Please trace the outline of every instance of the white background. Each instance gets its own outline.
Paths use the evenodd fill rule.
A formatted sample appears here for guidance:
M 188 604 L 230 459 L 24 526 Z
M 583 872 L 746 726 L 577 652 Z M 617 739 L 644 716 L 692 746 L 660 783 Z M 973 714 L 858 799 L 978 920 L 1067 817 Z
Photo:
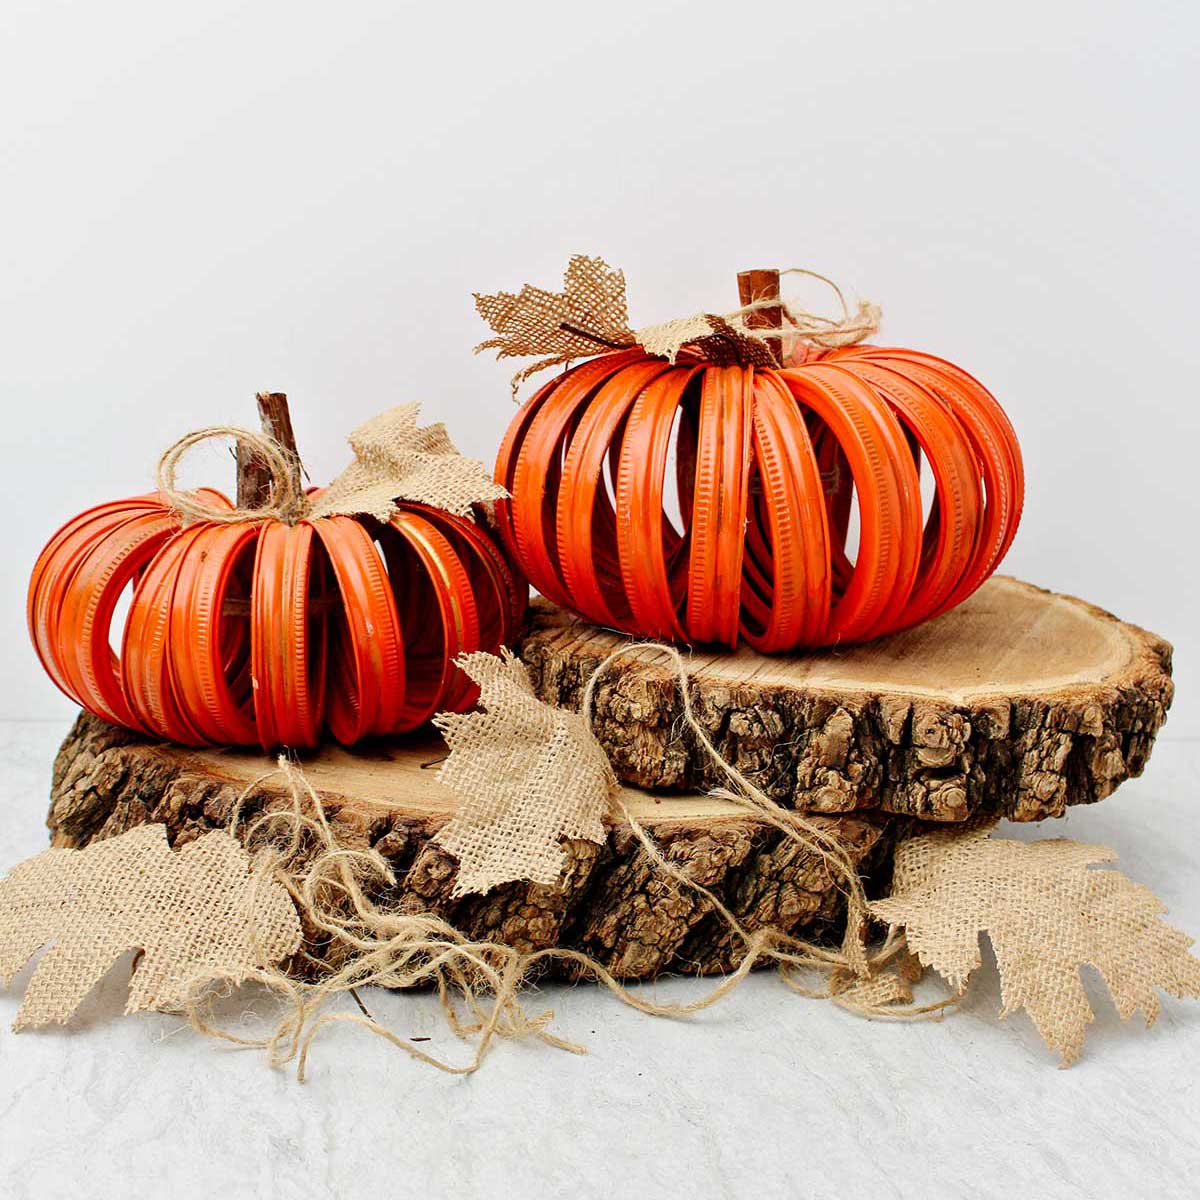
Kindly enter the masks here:
M 1096 602 L 1175 641 L 1180 692 L 1169 733 L 1200 734 L 1200 643 L 1196 631 L 1200 341 L 1196 336 L 1198 171 L 1194 132 L 1200 7 L 1183 3 L 690 3 L 326 5 L 8 3 L 1 74 L 0 379 L 8 567 L 0 586 L 0 715 L 65 716 L 70 707 L 41 675 L 23 632 L 24 585 L 37 550 L 59 522 L 90 504 L 147 488 L 158 452 L 183 432 L 209 423 L 253 423 L 256 389 L 288 391 L 303 455 L 318 482 L 345 465 L 344 434 L 383 406 L 420 398 L 426 419 L 444 419 L 463 450 L 490 463 L 510 412 L 507 365 L 470 355 L 485 334 L 470 295 L 532 281 L 555 288 L 571 251 L 602 254 L 627 272 L 635 324 L 736 304 L 735 271 L 748 265 L 809 265 L 884 305 L 886 339 L 944 353 L 982 378 L 1007 407 L 1022 440 L 1030 480 L 1024 524 L 1004 569 Z M 228 458 L 199 451 L 195 478 L 229 484 Z
M 470 356 L 483 334 L 470 293 L 557 282 L 570 252 L 599 253 L 626 270 L 635 324 L 734 305 L 739 267 L 809 265 L 884 305 L 885 337 L 955 358 L 992 387 L 1017 425 L 1029 473 L 1025 521 L 1004 569 L 1101 604 L 1175 641 L 1179 699 L 1147 777 L 1053 831 L 1109 841 L 1196 931 L 1195 737 L 1200 736 L 1197 525 L 1200 459 L 1196 117 L 1200 6 L 1181 3 L 637 3 L 69 4 L 7 0 L 0 15 L 0 459 L 8 567 L 0 576 L 0 717 L 51 718 L 52 726 L 9 725 L 4 752 L 4 864 L 39 848 L 50 757 L 72 708 L 39 673 L 24 634 L 24 588 L 35 553 L 59 522 L 92 503 L 147 488 L 159 450 L 196 425 L 253 422 L 256 389 L 287 390 L 313 479 L 341 469 L 347 430 L 382 407 L 418 398 L 470 454 L 489 461 L 511 412 L 507 366 Z M 332 1035 L 305 1090 L 243 1055 L 210 1055 L 167 1021 L 115 1022 L 121 989 L 107 991 L 77 1034 L 0 1040 L 6 1080 L 0 1147 L 8 1195 L 140 1195 L 166 1183 L 182 1194 L 352 1195 L 355 1180 L 381 1194 L 419 1177 L 424 1195 L 473 1195 L 513 1183 L 544 1196 L 646 1193 L 869 1195 L 1183 1195 L 1196 1168 L 1196 1007 L 1168 1002 L 1162 1026 L 1142 1036 L 1104 1009 L 1084 1063 L 1060 1075 L 1021 1018 L 997 1027 L 993 976 L 974 1012 L 915 1032 L 791 1008 L 765 978 L 704 1027 L 635 1023 L 585 992 L 559 998 L 567 1033 L 594 1046 L 589 1061 L 504 1048 L 494 1074 L 465 1084 L 437 1079 L 341 1034 Z M 194 476 L 229 485 L 228 458 L 200 453 Z

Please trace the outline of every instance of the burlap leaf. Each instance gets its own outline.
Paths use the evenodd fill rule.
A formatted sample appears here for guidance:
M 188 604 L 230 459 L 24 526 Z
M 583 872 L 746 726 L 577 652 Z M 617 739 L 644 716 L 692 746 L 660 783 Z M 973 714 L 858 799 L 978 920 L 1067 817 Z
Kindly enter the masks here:
M 603 844 L 606 835 L 602 819 L 617 783 L 607 758 L 583 717 L 538 701 L 523 664 L 506 650 L 499 657 L 479 651 L 459 659 L 459 665 L 480 687 L 480 710 L 464 714 L 441 713 L 435 720 L 451 750 L 440 770 L 440 781 L 458 795 L 459 808 L 434 839 L 460 860 L 453 896 L 487 892 L 499 884 L 522 879 L 549 886 L 558 885 L 566 862 L 561 840 L 574 837 Z
M 885 970 L 862 978 L 847 971 L 835 972 L 830 982 L 830 995 L 844 1007 L 854 1007 L 860 1010 L 895 1007 L 911 1003 L 913 999 L 911 981 L 895 970 Z
M 1114 870 L 1090 870 L 1091 866 L 1116 860 L 1110 849 L 1056 838 L 1029 843 L 991 837 L 991 826 L 958 831 L 936 831 L 908 839 L 897 848 L 891 896 L 870 905 L 876 918 L 903 927 L 909 948 L 959 990 L 981 962 L 979 934 L 989 934 L 1000 973 L 1003 1016 L 1024 1007 L 1047 1045 L 1060 1053 L 1064 1067 L 1078 1057 L 1092 1012 L 1080 976 L 1080 966 L 1090 964 L 1100 972 L 1123 1019 L 1140 1009 L 1150 1025 L 1160 1010 L 1155 987 L 1177 996 L 1200 997 L 1200 961 L 1187 952 L 1193 940 L 1158 919 L 1167 909 L 1151 892 Z
M 355 429 L 348 439 L 356 458 L 336 480 L 315 497 L 306 515 L 313 518 L 335 515 L 369 515 L 385 523 L 396 513 L 396 500 L 427 504 L 464 517 L 472 517 L 472 504 L 488 505 L 507 496 L 507 491 L 493 482 L 483 464 L 459 454 L 441 423 L 417 426 L 418 403 L 407 403 L 382 413 Z
M 252 878 L 248 853 L 222 830 L 209 833 L 176 852 L 170 849 L 164 825 L 145 825 L 81 851 L 52 848 L 16 866 L 0 884 L 0 980 L 6 986 L 41 946 L 49 945 L 29 981 L 13 1029 L 65 1022 L 120 956 L 132 950 L 144 951 L 131 977 L 126 1012 L 183 1008 L 189 991 L 204 980 L 242 981 L 256 968 L 266 967 L 296 952 L 302 934 L 295 909 L 285 887 Z
M 498 358 L 538 356 L 540 360 L 524 368 L 512 379 L 514 396 L 522 381 L 540 370 L 611 349 L 634 345 L 634 335 L 629 328 L 624 273 L 612 269 L 602 258 L 573 255 L 564 275 L 564 290 L 557 294 L 525 284 L 519 293 L 474 294 L 477 311 L 496 335 L 475 347 L 476 353 L 495 348 Z
M 597 257 L 574 255 L 567 266 L 563 293 L 552 293 L 525 284 L 519 293 L 475 294 L 476 308 L 497 336 L 478 344 L 476 353 L 495 348 L 498 358 L 540 356 L 512 378 L 513 395 L 528 377 L 547 368 L 614 349 L 639 346 L 649 354 L 674 362 L 685 348 L 708 364 L 774 367 L 805 360 L 804 347 L 828 349 L 856 344 L 877 332 L 882 313 L 877 304 L 862 300 L 852 314 L 841 290 L 831 279 L 806 269 L 791 268 L 778 274 L 806 276 L 826 284 L 834 291 L 842 310 L 840 317 L 821 316 L 776 295 L 757 300 L 723 316 L 704 312 L 631 331 L 628 317 L 624 275 Z M 777 328 L 762 328 L 763 309 L 772 309 Z M 768 339 L 778 339 L 784 353 L 777 353 Z
M 702 314 L 640 329 L 634 335 L 638 344 L 650 354 L 664 357 L 673 363 L 684 347 L 690 347 L 702 360 L 715 365 L 751 365 L 774 368 L 782 365 L 765 340 L 744 328 L 739 328 L 724 317 L 714 314 Z

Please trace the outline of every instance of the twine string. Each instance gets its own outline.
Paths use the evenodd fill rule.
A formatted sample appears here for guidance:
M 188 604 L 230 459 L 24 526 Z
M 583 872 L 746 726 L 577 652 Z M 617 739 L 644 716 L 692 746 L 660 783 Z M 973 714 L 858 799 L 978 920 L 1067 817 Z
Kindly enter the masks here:
M 750 314 L 769 309 L 779 311 L 789 326 L 781 331 L 784 337 L 820 349 L 835 349 L 857 344 L 876 334 L 880 328 L 882 313 L 881 306 L 863 299 L 852 314 L 843 291 L 834 280 L 808 268 L 792 267 L 780 271 L 780 277 L 801 276 L 826 284 L 834 293 L 841 311 L 840 317 L 829 317 L 807 309 L 794 300 L 785 299 L 781 297 L 758 299 L 728 314 L 726 318 L 734 328 L 745 335 L 760 338 L 778 332 L 750 326 L 746 319 Z
M 818 352 L 854 345 L 877 333 L 882 316 L 878 305 L 862 300 L 852 312 L 840 287 L 831 279 L 807 268 L 790 267 L 780 273 L 782 277 L 807 277 L 830 287 L 842 312 L 830 317 L 810 310 L 794 299 L 763 297 L 723 315 L 707 311 L 633 329 L 630 325 L 624 276 L 598 257 L 573 255 L 567 267 L 562 292 L 551 292 L 525 284 L 518 293 L 476 294 L 476 308 L 494 334 L 476 347 L 476 353 L 494 350 L 500 358 L 517 357 L 536 358 L 512 378 L 514 398 L 521 383 L 539 372 L 608 351 L 640 346 L 646 353 L 674 363 L 683 351 L 697 361 L 765 367 L 798 366 Z M 769 329 L 752 320 L 766 309 L 781 314 L 783 329 Z M 780 343 L 789 351 L 781 356 L 775 347 Z
M 682 1003 L 651 1000 L 622 983 L 589 954 L 560 946 L 525 952 L 505 943 L 470 938 L 436 913 L 401 913 L 374 898 L 397 884 L 389 862 L 375 849 L 350 849 L 339 844 L 317 793 L 297 765 L 281 755 L 276 770 L 248 784 L 231 813 L 229 831 L 235 834 L 248 800 L 271 776 L 283 775 L 289 804 L 259 813 L 241 838 L 254 855 L 254 896 L 276 881 L 286 886 L 311 936 L 325 942 L 339 964 L 334 970 L 304 949 L 291 967 L 263 963 L 251 977 L 280 998 L 283 1012 L 262 1038 L 233 1032 L 216 1022 L 212 1005 L 227 989 L 202 978 L 190 989 L 184 1012 L 196 1031 L 239 1045 L 264 1048 L 272 1066 L 295 1065 L 299 1080 L 305 1079 L 313 1040 L 330 1024 L 362 1027 L 422 1063 L 452 1075 L 468 1075 L 478 1070 L 491 1046 L 499 1039 L 531 1038 L 574 1054 L 586 1049 L 550 1032 L 553 1011 L 530 1012 L 521 998 L 524 985 L 555 963 L 567 966 L 574 977 L 594 979 L 622 1003 L 646 1015 L 679 1019 L 705 1010 L 727 998 L 761 962 L 774 963 L 784 984 L 804 997 L 831 1000 L 840 1007 L 863 1017 L 906 1020 L 935 1017 L 961 1002 L 963 990 L 931 1003 L 900 1002 L 901 988 L 874 995 L 869 988 L 892 967 L 898 983 L 914 979 L 902 932 L 892 927 L 878 948 L 867 947 L 868 913 L 861 880 L 844 846 L 827 830 L 776 803 L 719 753 L 694 715 L 686 663 L 674 646 L 637 642 L 612 653 L 595 668 L 584 689 L 581 710 L 590 724 L 597 686 L 613 664 L 627 652 L 665 653 L 675 671 L 686 724 L 732 785 L 716 792 L 825 863 L 847 900 L 846 930 L 841 947 L 813 943 L 773 927 L 749 931 L 720 897 L 669 861 L 648 831 L 620 799 L 615 807 L 655 871 L 678 887 L 700 896 L 741 945 L 736 968 L 696 999 Z M 392 989 L 434 988 L 449 1030 L 474 1047 L 466 1061 L 455 1062 L 424 1050 L 361 1011 L 326 1011 L 336 997 L 372 984 Z M 296 976 L 306 963 L 327 972 L 314 983 Z M 805 982 L 814 973 L 825 980 L 821 988 Z
M 185 524 L 201 521 L 231 524 L 273 519 L 294 525 L 307 511 L 307 499 L 300 485 L 300 475 L 294 455 L 273 439 L 261 433 L 233 426 L 222 425 L 204 428 L 185 434 L 163 452 L 156 467 L 156 483 L 163 501 L 178 513 Z M 184 455 L 202 442 L 230 437 L 248 446 L 269 472 L 270 488 L 267 500 L 261 507 L 238 507 L 220 508 L 205 502 L 197 492 L 181 489 L 177 484 L 178 466 Z
M 786 348 L 781 360 L 774 351 L 770 351 L 770 361 L 777 366 L 790 362 L 798 346 L 811 351 L 831 350 L 858 344 L 878 332 L 882 316 L 881 307 L 869 301 L 860 301 L 857 310 L 851 312 L 843 291 L 832 279 L 806 268 L 787 268 L 779 276 L 804 276 L 826 284 L 833 291 L 841 310 L 840 316 L 826 316 L 803 307 L 798 301 L 780 296 L 759 297 L 721 316 L 701 314 L 642 328 L 631 335 L 630 344 L 640 344 L 650 353 L 665 353 L 671 358 L 686 346 L 702 358 L 721 362 L 730 351 L 729 340 L 716 336 L 723 332 L 761 350 L 770 350 L 771 339 L 781 339 Z M 753 321 L 752 316 L 765 311 L 780 315 L 784 323 L 782 328 L 769 328 Z M 573 330 L 588 336 L 586 330 Z

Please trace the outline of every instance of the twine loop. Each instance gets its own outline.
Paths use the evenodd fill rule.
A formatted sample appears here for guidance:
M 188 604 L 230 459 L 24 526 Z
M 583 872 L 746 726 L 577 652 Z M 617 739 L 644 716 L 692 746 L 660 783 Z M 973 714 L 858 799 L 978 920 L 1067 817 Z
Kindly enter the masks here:
M 486 507 L 509 494 L 495 483 L 483 464 L 460 455 L 440 423 L 428 426 L 418 425 L 418 404 L 408 402 L 379 414 L 352 431 L 349 440 L 355 458 L 330 485 L 308 496 L 302 487 L 300 463 L 295 451 L 264 434 L 233 426 L 213 426 L 185 434 L 162 454 L 155 473 L 162 500 L 180 515 L 185 524 L 203 521 L 231 524 L 277 520 L 289 525 L 330 516 L 369 516 L 385 524 L 397 514 L 399 501 L 426 505 L 473 521 L 475 505 Z M 176 474 L 182 456 L 203 441 L 234 438 L 242 450 L 265 468 L 270 478 L 267 500 L 258 506 L 227 506 L 219 495 L 208 490 L 187 491 L 177 487 Z
M 847 926 L 841 947 L 817 944 L 773 927 L 748 928 L 721 898 L 676 864 L 618 796 L 614 810 L 635 836 L 652 870 L 681 890 L 701 896 L 739 945 L 738 964 L 701 996 L 686 1002 L 661 1001 L 625 984 L 586 952 L 557 945 L 529 951 L 501 941 L 469 937 L 436 912 L 410 913 L 379 902 L 379 887 L 396 886 L 393 868 L 377 850 L 341 845 L 315 789 L 298 766 L 281 755 L 276 770 L 250 783 L 236 802 L 227 827 L 234 834 L 246 809 L 257 809 L 241 839 L 253 853 L 259 890 L 280 882 L 293 898 L 305 924 L 336 950 L 334 970 L 302 948 L 292 967 L 264 964 L 252 977 L 283 1000 L 281 1015 L 261 1037 L 222 1028 L 213 1020 L 211 972 L 195 978 L 183 1011 L 198 1032 L 240 1045 L 265 1047 L 273 1067 L 295 1062 L 302 1081 L 313 1040 L 327 1025 L 347 1023 L 370 1031 L 421 1062 L 455 1076 L 475 1073 L 495 1040 L 528 1037 L 577 1054 L 585 1049 L 550 1032 L 553 1013 L 527 1010 L 522 995 L 525 984 L 556 963 L 577 979 L 592 978 L 625 1005 L 647 1015 L 676 1018 L 703 1012 L 729 996 L 759 964 L 774 963 L 785 986 L 805 997 L 828 1000 L 851 1013 L 870 1018 L 913 1020 L 937 1016 L 961 1002 L 965 987 L 928 1003 L 913 1002 L 910 985 L 921 972 L 908 957 L 904 935 L 893 925 L 880 946 L 867 947 L 868 908 L 860 877 L 839 839 L 794 810 L 784 810 L 720 755 L 695 716 L 688 689 L 689 669 L 677 650 L 666 645 L 634 643 L 608 656 L 594 669 L 585 686 L 580 715 L 590 724 L 597 685 L 623 653 L 658 650 L 668 655 L 680 689 L 684 719 L 732 785 L 715 793 L 739 804 L 753 818 L 778 830 L 794 849 L 820 858 L 847 901 Z M 339 995 L 370 985 L 404 989 L 434 987 L 450 1029 L 474 1048 L 459 1064 L 421 1050 L 367 1013 L 323 1011 Z M 285 779 L 282 802 L 268 804 L 257 789 L 276 773 Z M 311 984 L 297 974 L 314 966 L 323 977 Z
M 179 513 L 185 524 L 201 521 L 234 524 L 274 519 L 293 525 L 306 514 L 308 503 L 299 481 L 298 463 L 295 456 L 273 439 L 254 431 L 232 426 L 212 426 L 188 433 L 171 445 L 160 457 L 156 470 L 156 481 L 159 492 L 166 504 Z M 269 472 L 270 486 L 267 501 L 260 507 L 241 507 L 219 508 L 202 500 L 198 492 L 179 489 L 176 479 L 179 462 L 186 453 L 203 441 L 232 437 L 247 446 Z
M 804 268 L 794 267 L 779 271 L 780 277 L 803 276 L 827 285 L 834 292 L 841 309 L 841 317 L 829 317 L 811 311 L 781 297 L 758 299 L 737 309 L 726 318 L 735 329 L 742 333 L 760 338 L 772 335 L 822 349 L 836 349 L 858 344 L 877 333 L 882 319 L 882 308 L 870 300 L 860 300 L 853 314 L 842 290 L 835 281 L 817 272 Z M 769 309 L 780 312 L 786 324 L 780 331 L 748 326 L 745 319 L 751 314 Z

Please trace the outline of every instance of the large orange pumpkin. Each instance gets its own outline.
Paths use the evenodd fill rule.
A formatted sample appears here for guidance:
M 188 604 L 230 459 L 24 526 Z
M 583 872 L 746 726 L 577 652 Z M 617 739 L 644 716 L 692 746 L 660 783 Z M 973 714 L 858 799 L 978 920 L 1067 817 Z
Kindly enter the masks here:
M 714 365 L 685 350 L 674 363 L 633 348 L 591 358 L 547 383 L 518 411 L 499 451 L 494 477 L 513 497 L 498 506 L 504 540 L 532 584 L 549 599 L 600 625 L 689 643 L 748 644 L 764 652 L 864 640 L 917 623 L 960 603 L 990 575 L 1012 543 L 1023 503 L 1023 471 L 1016 435 L 999 405 L 978 381 L 944 360 L 917 351 L 863 345 L 801 354 L 805 360 L 785 369 Z M 922 462 L 931 477 L 926 511 L 921 497 Z M 679 525 L 668 514 L 672 492 Z
M 49 541 L 34 567 L 28 593 L 28 623 L 34 646 L 48 674 L 65 693 L 89 711 L 113 723 L 189 745 L 259 743 L 264 747 L 312 747 L 327 731 L 343 743 L 412 729 L 440 710 L 463 711 L 475 701 L 476 689 L 454 663 L 459 654 L 481 649 L 494 652 L 511 640 L 523 618 L 527 590 L 488 535 L 470 520 L 425 505 L 401 503 L 391 522 L 341 515 L 287 523 L 277 518 L 226 523 L 201 519 L 184 527 L 178 512 L 156 493 L 96 506 L 71 520 Z M 214 517 L 233 508 L 223 494 L 205 488 L 192 498 L 212 507 Z M 117 603 L 133 587 L 123 631 L 110 646 Z

